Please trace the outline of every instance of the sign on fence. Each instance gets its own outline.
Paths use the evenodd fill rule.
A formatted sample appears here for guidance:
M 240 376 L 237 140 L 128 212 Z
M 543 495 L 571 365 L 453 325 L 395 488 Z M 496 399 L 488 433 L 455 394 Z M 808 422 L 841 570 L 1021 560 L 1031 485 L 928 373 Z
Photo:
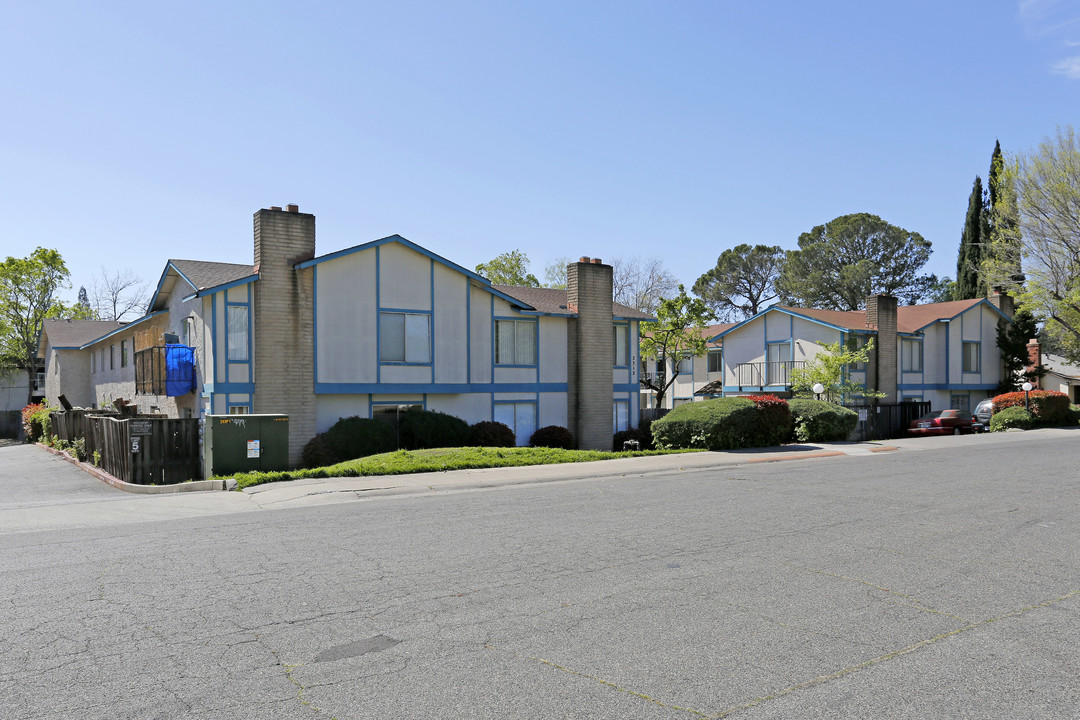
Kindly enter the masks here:
M 144 436 L 152 434 L 151 426 L 151 422 L 147 420 L 129 420 L 128 422 L 129 434 L 135 436 Z

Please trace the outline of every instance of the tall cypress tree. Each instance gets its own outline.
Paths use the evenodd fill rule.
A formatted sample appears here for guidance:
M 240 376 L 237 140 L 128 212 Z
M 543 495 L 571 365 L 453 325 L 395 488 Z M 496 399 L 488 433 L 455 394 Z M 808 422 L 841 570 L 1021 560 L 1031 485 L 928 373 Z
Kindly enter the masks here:
M 959 249 L 957 268 L 956 299 L 968 299 L 986 296 L 985 284 L 981 277 L 980 270 L 984 254 L 984 241 L 989 241 L 989 230 L 986 216 L 981 178 L 976 176 L 970 197 Z

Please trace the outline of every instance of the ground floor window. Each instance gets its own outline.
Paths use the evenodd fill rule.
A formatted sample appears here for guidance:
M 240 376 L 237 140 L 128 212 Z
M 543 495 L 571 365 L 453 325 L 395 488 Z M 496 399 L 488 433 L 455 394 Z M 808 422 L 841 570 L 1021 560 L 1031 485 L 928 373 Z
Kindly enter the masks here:
M 966 394 L 955 394 L 951 395 L 951 408 L 966 412 L 970 412 L 970 395 L 965 393 Z
M 613 434 L 629 429 L 629 401 L 615 401 L 613 404 Z
M 228 409 L 228 414 L 233 415 L 249 414 L 249 407 L 246 405 L 231 405 Z
M 507 425 L 514 431 L 518 447 L 528 445 L 529 440 L 536 429 L 537 419 L 537 404 L 533 402 L 496 402 L 494 406 L 493 420 Z

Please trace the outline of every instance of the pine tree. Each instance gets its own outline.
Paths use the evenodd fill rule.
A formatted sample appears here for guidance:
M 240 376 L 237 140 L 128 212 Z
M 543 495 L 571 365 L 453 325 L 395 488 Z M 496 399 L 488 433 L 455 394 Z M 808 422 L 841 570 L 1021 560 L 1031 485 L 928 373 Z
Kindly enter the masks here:
M 967 299 L 985 297 L 987 293 L 980 271 L 984 255 L 985 242 L 989 241 L 990 231 L 987 222 L 987 216 L 981 178 L 976 176 L 971 194 L 962 234 L 958 256 L 956 294 L 955 299 Z
M 997 393 L 1013 392 L 1019 390 L 1023 382 L 1028 381 L 1034 382 L 1045 373 L 1045 368 L 1039 366 L 1031 372 L 1027 371 L 1029 360 L 1027 345 L 1030 339 L 1038 337 L 1039 331 L 1038 325 L 1033 315 L 1025 309 L 1020 309 L 1015 314 L 1011 324 L 1002 320 L 998 322 L 997 333 L 997 344 L 1001 352 L 1002 364 L 1002 378 L 997 389 Z

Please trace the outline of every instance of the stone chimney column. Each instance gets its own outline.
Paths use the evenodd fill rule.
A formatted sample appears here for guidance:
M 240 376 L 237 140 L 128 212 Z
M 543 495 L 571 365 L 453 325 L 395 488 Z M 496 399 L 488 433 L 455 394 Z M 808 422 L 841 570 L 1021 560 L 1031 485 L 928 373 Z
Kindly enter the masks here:
M 1037 367 L 1041 365 L 1041 348 L 1037 338 L 1031 338 L 1027 344 L 1028 360 L 1027 372 L 1033 372 Z M 1033 377 L 1030 381 L 1033 385 L 1035 389 L 1041 389 L 1041 378 Z
M 876 327 L 878 333 L 875 343 L 875 349 L 868 367 L 868 383 L 876 390 L 885 394 L 881 401 L 887 403 L 898 403 L 898 374 L 897 297 L 881 294 L 868 297 L 866 303 L 867 326 Z
M 1015 313 L 1014 300 L 1003 287 L 998 286 L 993 288 L 989 297 L 989 301 L 1005 315 L 1011 319 Z
M 604 264 L 598 259 L 583 257 L 577 262 L 567 266 L 567 297 L 569 309 L 578 314 L 568 322 L 568 428 L 574 435 L 580 449 L 610 450 L 612 442 L 613 382 L 613 359 L 612 266 Z
M 293 265 L 313 258 L 315 253 L 315 215 L 299 212 L 297 205 L 288 205 L 284 211 L 278 207 L 259 210 L 254 216 L 254 260 L 259 279 L 254 285 L 253 370 L 255 388 L 254 413 L 284 413 L 289 415 L 289 462 L 293 468 L 300 465 L 302 448 L 315 433 L 313 278 L 313 267 L 295 271 Z

